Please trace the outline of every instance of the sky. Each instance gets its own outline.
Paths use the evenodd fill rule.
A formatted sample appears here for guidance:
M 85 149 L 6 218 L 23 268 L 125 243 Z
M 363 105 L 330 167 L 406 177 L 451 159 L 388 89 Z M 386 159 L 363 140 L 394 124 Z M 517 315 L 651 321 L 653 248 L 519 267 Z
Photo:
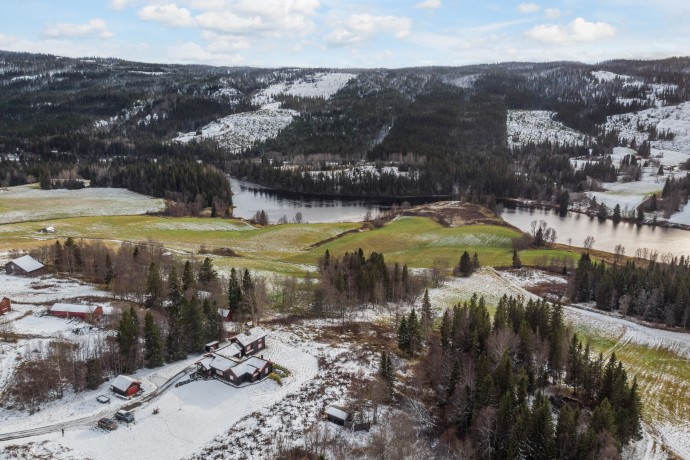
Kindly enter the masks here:
M 398 67 L 441 65 L 450 66 L 511 61 L 537 61 L 570 60 L 592 63 L 614 58 L 648 59 L 690 55 L 690 0 L 563 0 L 557 1 L 395 0 L 49 0 L 3 0 L 0 22 L 0 50 L 48 53 L 73 57 L 114 57 L 145 62 L 270 67 L 288 66 L 345 68 Z

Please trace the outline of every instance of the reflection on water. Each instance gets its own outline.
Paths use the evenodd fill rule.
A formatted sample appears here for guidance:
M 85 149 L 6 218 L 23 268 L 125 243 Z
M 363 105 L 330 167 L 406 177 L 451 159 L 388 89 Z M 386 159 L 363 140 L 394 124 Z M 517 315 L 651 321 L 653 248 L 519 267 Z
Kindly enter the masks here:
M 504 220 L 526 232 L 530 232 L 532 220 L 544 221 L 557 232 L 557 242 L 582 247 L 586 236 L 593 236 L 595 241 L 592 248 L 613 252 L 616 245 L 621 244 L 625 249 L 625 255 L 633 256 L 638 248 L 657 251 L 661 254 L 671 253 L 675 256 L 690 256 L 690 232 L 678 229 L 636 225 L 629 223 L 614 224 L 611 220 L 600 222 L 597 218 L 577 213 L 570 212 L 565 216 L 561 217 L 557 212 L 549 209 L 505 208 L 501 216 Z
M 288 196 L 274 191 L 263 189 L 255 184 L 230 178 L 233 194 L 234 216 L 248 219 L 253 217 L 257 211 L 265 210 L 271 223 L 276 223 L 281 217 L 286 216 L 289 221 L 293 220 L 299 211 L 305 222 L 335 222 L 362 221 L 369 210 L 374 216 L 382 209 L 388 207 L 374 201 L 330 199 L 295 196 Z

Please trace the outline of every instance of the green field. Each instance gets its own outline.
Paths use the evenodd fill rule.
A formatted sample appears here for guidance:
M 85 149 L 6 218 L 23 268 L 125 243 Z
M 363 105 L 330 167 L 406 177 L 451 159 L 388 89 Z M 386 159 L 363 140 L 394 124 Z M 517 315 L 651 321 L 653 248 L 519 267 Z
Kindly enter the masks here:
M 127 216 L 81 217 L 0 225 L 0 251 L 51 243 L 57 238 L 64 239 L 68 237 L 112 241 L 157 241 L 169 248 L 191 253 L 198 252 L 203 245 L 206 249 L 230 248 L 240 254 L 241 258 L 217 258 L 218 266 L 237 266 L 293 274 L 303 274 L 306 270 L 305 265 L 314 265 L 328 248 L 334 256 L 362 248 L 367 254 L 374 251 L 383 252 L 388 261 L 406 263 L 411 267 L 431 267 L 437 258 L 446 258 L 451 266 L 457 263 L 462 251 L 477 252 L 483 266 L 510 266 L 512 259 L 511 239 L 519 236 L 519 232 L 506 226 L 476 225 L 445 227 L 428 218 L 416 217 L 399 218 L 378 229 L 360 231 L 337 238 L 340 234 L 360 228 L 360 223 L 289 224 L 258 228 L 236 219 L 172 218 L 140 215 Z M 522 262 L 527 264 L 545 255 L 576 257 L 574 253 L 564 251 L 528 250 L 521 254 Z M 40 228 L 54 226 L 57 233 L 48 235 L 40 233 Z M 330 239 L 328 243 L 313 246 Z

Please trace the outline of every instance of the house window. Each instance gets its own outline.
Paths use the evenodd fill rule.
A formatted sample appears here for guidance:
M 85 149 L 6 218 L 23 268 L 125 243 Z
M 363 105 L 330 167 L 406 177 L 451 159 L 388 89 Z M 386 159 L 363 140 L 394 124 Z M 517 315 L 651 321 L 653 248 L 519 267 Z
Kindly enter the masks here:
M 263 346 L 263 338 L 260 338 L 257 343 L 257 348 L 262 348 Z
M 250 344 L 246 346 L 246 351 L 249 352 L 253 349 L 253 344 Z

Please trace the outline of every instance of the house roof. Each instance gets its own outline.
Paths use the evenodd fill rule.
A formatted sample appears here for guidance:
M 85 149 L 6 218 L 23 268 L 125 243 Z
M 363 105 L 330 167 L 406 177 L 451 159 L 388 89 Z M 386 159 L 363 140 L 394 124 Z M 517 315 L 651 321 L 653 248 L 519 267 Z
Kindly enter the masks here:
M 223 372 L 233 368 L 239 364 L 237 362 L 219 355 L 212 355 L 213 360 L 209 363 L 209 367 L 215 369 L 219 370 Z
M 336 406 L 329 406 L 326 410 L 326 414 L 341 420 L 346 420 L 349 416 L 349 414 L 340 408 Z
M 230 311 L 231 310 L 225 309 L 218 309 L 218 313 L 221 317 L 225 318 L 229 315 Z
M 60 303 L 56 303 L 48 310 L 51 312 L 81 313 L 90 314 L 94 313 L 99 306 L 87 305 L 74 304 Z
M 260 338 L 266 336 L 267 332 L 263 328 L 259 327 L 254 327 L 234 337 L 243 347 L 254 342 Z
M 210 370 L 211 368 L 211 363 L 214 359 L 214 357 L 212 356 L 207 356 L 196 362 L 196 364 L 198 364 L 202 366 L 205 370 Z
M 19 267 L 23 270 L 27 272 L 32 272 L 40 269 L 44 267 L 44 265 L 29 255 L 26 255 L 16 259 L 10 261 Z
M 140 382 L 128 376 L 123 375 L 119 375 L 111 384 L 111 386 L 122 392 L 126 392 L 131 385 L 135 383 L 140 384 Z
M 218 349 L 213 353 L 223 357 L 230 358 L 235 356 L 241 354 L 241 350 L 239 346 L 233 342 L 228 345 Z
M 249 359 L 238 364 L 230 370 L 235 376 L 239 377 L 245 374 L 252 374 L 261 369 L 266 365 L 267 361 L 256 357 L 253 357 Z

